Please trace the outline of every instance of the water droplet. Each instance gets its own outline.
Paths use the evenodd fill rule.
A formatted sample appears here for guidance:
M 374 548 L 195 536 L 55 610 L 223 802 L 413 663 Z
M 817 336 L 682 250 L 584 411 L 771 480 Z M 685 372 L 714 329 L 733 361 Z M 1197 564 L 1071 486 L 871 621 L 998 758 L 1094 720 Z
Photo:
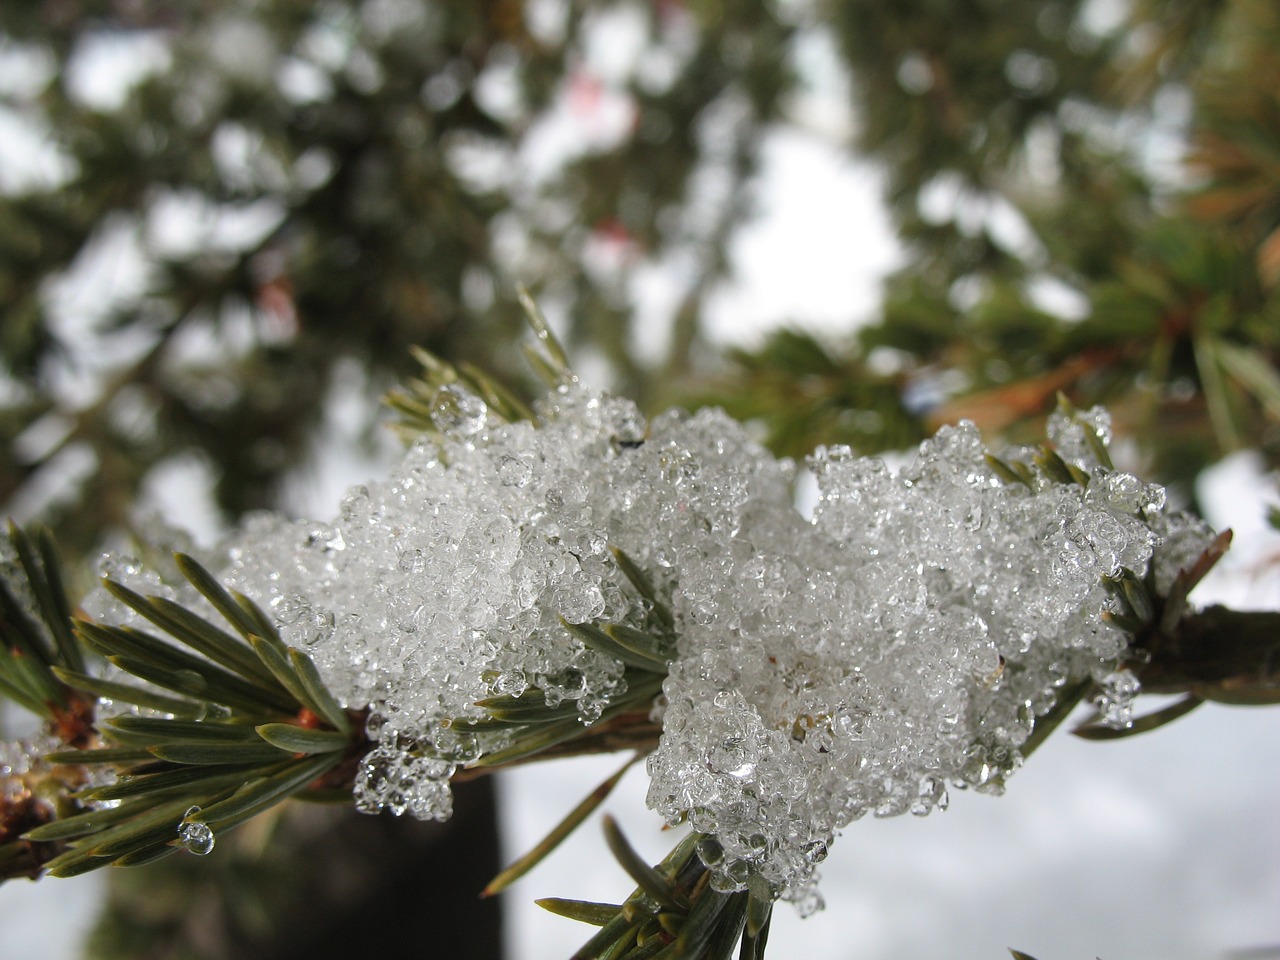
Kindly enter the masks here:
M 295 595 L 290 596 L 280 596 L 273 598 L 270 604 L 274 616 L 275 624 L 278 628 L 286 627 L 298 622 L 310 613 L 310 605 L 306 597 Z
M 749 747 L 741 737 L 730 736 L 724 738 L 711 752 L 707 760 L 707 766 L 710 771 L 727 775 L 740 780 L 749 777 L 755 772 L 755 763 Z
M 725 852 L 721 843 L 713 836 L 708 836 L 698 842 L 697 849 L 698 856 L 706 866 L 714 868 L 724 862 Z
M 806 844 L 804 848 L 804 856 L 807 861 L 814 864 L 819 863 L 826 859 L 829 851 L 828 844 L 819 840 Z
M 192 806 L 187 810 L 182 822 L 178 827 L 178 836 L 180 845 L 190 853 L 200 856 L 205 856 L 211 853 L 215 845 L 215 837 L 211 828 L 197 817 L 202 809 L 198 806 Z
M 200 705 L 194 719 L 202 721 L 206 720 L 213 721 L 218 721 L 226 719 L 231 716 L 231 711 L 222 705 L 210 702 L 205 702 Z
M 319 642 L 328 640 L 334 635 L 336 627 L 335 616 L 331 611 L 320 609 L 313 609 L 310 615 L 307 629 L 303 631 L 302 636 L 303 643 L 309 646 L 313 646 Z

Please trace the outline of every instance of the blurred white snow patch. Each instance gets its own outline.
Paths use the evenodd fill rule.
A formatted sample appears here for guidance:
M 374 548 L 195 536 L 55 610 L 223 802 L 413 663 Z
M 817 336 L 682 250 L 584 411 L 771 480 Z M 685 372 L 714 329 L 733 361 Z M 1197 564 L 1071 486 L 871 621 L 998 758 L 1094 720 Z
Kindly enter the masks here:
M 658 48 L 650 47 L 640 8 L 625 7 L 586 11 L 582 28 L 582 59 L 562 82 L 550 109 L 534 120 L 523 141 L 521 165 L 530 186 L 546 181 L 561 172 L 566 164 L 582 156 L 612 149 L 630 133 L 636 120 L 636 103 L 626 88 L 643 65 L 652 59 Z M 517 87 L 509 71 L 495 72 L 487 68 L 488 98 L 513 109 Z M 546 22 L 556 19 L 556 12 L 544 4 L 550 15 Z
M 36 883 L 17 881 L 6 883 L 0 901 L 0 930 L 3 930 L 4 956 L 34 960 L 71 960 L 82 955 L 82 946 L 96 919 L 105 897 L 105 871 L 68 879 L 44 880 Z
M 12 194 L 57 189 L 75 174 L 75 165 L 53 142 L 46 126 L 34 119 L 8 107 L 0 106 L 0 193 Z
M 46 284 L 44 296 L 52 332 L 69 347 L 105 326 L 114 313 L 141 296 L 150 284 L 152 270 L 136 218 L 122 214 L 111 214 L 96 226 L 88 243 L 80 249 L 68 270 Z M 90 352 L 96 356 L 103 346 L 95 340 Z M 153 335 L 148 331 L 143 338 L 149 345 Z
M 697 258 L 684 251 L 676 251 L 657 261 L 648 261 L 637 264 L 630 279 L 630 292 L 634 313 L 628 341 L 631 352 L 641 363 L 660 365 L 670 351 L 675 320 L 690 290 L 694 288 L 700 268 Z
M 0 98 L 13 101 L 29 101 L 37 97 L 57 74 L 57 61 L 45 46 L 34 43 L 23 43 L 8 37 L 0 38 Z
M 282 499 L 296 517 L 333 517 L 337 506 L 352 487 L 385 477 L 404 451 L 393 433 L 380 424 L 370 433 L 371 406 L 388 389 L 386 384 L 372 382 L 362 364 L 353 358 L 343 358 L 336 361 L 319 428 L 311 440 L 307 457 L 286 479 Z
M 240 15 L 227 13 L 214 20 L 203 38 L 208 57 L 223 73 L 249 83 L 264 87 L 269 86 L 279 53 L 275 39 L 267 26 L 252 15 Z
M 189 452 L 164 459 L 151 468 L 144 478 L 138 499 L 140 505 L 145 504 L 145 510 L 156 512 L 165 523 L 189 534 L 200 546 L 211 546 L 227 533 L 228 527 L 212 496 L 215 478 L 206 459 L 195 452 Z
M 635 117 L 634 101 L 622 91 L 608 86 L 598 77 L 581 70 L 566 81 L 550 109 L 532 123 L 526 136 L 521 161 L 533 185 L 546 181 L 559 172 L 565 164 L 582 156 L 611 149 L 618 144 L 632 127 Z
M 286 211 L 283 204 L 273 199 L 265 199 L 239 204 L 220 203 L 195 190 L 167 190 L 158 192 L 148 211 L 145 232 L 147 249 L 159 255 L 180 258 L 211 252 L 240 252 L 256 248 L 283 221 Z
M 171 64 L 171 52 L 161 31 L 112 31 L 83 34 L 67 64 L 65 82 L 71 95 L 86 106 L 104 112 L 118 110 L 134 87 L 148 76 L 167 70 Z
M 650 14 L 639 5 L 631 5 L 589 11 L 585 57 L 586 63 L 604 82 L 620 87 L 625 86 L 637 69 L 648 48 L 648 29 L 646 21 Z
M 839 147 L 822 138 L 794 129 L 771 129 L 761 148 L 761 175 L 754 191 L 759 216 L 737 233 L 728 248 L 736 279 L 719 287 L 708 299 L 705 331 L 711 339 L 720 344 L 758 345 L 767 332 L 787 322 L 808 329 L 848 332 L 870 316 L 877 305 L 882 277 L 901 263 L 902 254 L 880 200 L 881 174 L 871 165 L 851 162 Z
M 20 524 L 49 516 L 61 505 L 75 500 L 98 467 L 97 457 L 87 443 L 74 442 L 62 447 L 31 474 L 0 508 L 3 515 Z
M 1068 321 L 1078 321 L 1083 319 L 1089 314 L 1090 304 L 1087 297 L 1080 290 L 1049 274 L 1038 274 L 1031 277 L 1026 285 L 1025 292 L 1031 304 L 1037 309 Z
M 819 24 L 809 23 L 798 27 L 791 50 L 790 64 L 800 81 L 788 104 L 788 115 L 798 126 L 821 134 L 834 142 L 846 142 L 855 134 L 856 122 L 852 106 L 853 100 L 850 77 L 838 48 L 838 42 L 832 30 Z M 807 13 L 796 9 L 796 20 L 803 24 Z M 787 11 L 780 11 L 785 18 Z
M 1280 506 L 1280 483 L 1275 475 L 1266 473 L 1261 455 L 1252 449 L 1233 453 L 1200 474 L 1195 487 L 1206 518 L 1217 530 L 1233 530 L 1232 547 L 1192 596 L 1198 604 L 1220 603 L 1238 609 L 1280 609 L 1280 533 L 1267 523 L 1267 506 Z

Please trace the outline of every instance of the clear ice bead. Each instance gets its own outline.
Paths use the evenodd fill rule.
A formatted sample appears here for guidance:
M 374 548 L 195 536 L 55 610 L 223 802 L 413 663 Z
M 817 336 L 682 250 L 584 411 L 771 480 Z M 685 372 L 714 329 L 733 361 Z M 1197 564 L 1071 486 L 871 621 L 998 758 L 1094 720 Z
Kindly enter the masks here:
M 205 823 L 198 819 L 201 810 L 200 806 L 191 806 L 186 812 L 183 819 L 178 828 L 178 842 L 187 851 L 198 856 L 205 856 L 211 853 L 215 845 L 215 836 L 212 829 Z

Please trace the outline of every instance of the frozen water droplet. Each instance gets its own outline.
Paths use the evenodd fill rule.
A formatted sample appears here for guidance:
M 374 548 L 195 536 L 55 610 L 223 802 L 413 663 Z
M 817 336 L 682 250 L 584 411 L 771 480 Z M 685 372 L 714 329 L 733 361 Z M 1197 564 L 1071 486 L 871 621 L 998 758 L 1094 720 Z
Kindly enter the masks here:
M 306 549 L 326 554 L 340 552 L 346 549 L 346 543 L 342 533 L 339 529 L 325 525 L 315 525 L 308 533 L 302 544 Z
M 201 704 L 198 708 L 194 719 L 201 721 L 209 720 L 212 721 L 218 721 L 226 719 L 231 716 L 231 711 L 227 708 L 221 705 L 210 702 L 206 702 Z
M 750 777 L 755 770 L 755 763 L 748 745 L 741 737 L 724 737 L 717 746 L 712 750 L 707 759 L 707 767 L 711 772 L 724 774 L 739 779 Z
M 1133 704 L 1141 688 L 1140 682 L 1134 674 L 1125 668 L 1110 673 L 1100 681 L 1101 692 L 1096 701 L 1097 708 L 1101 716 L 1101 722 L 1106 726 L 1113 729 L 1126 729 L 1132 725 Z
M 614 441 L 624 448 L 635 448 L 643 443 L 647 426 L 643 417 L 635 406 L 630 401 L 614 401 L 611 423 Z
M 922 778 L 918 786 L 916 798 L 911 802 L 910 811 L 914 816 L 925 816 L 935 808 L 946 810 L 949 800 L 945 783 L 933 776 L 927 776 Z
M 127 554 L 105 554 L 99 565 L 99 576 L 125 582 L 131 578 L 139 576 L 143 571 L 142 562 L 135 557 Z
M 481 432 L 485 427 L 488 409 L 483 400 L 457 384 L 450 384 L 441 388 L 435 395 L 431 416 L 434 424 L 444 434 L 457 438 L 470 438 Z
M 814 885 L 805 885 L 793 898 L 794 909 L 801 918 L 807 918 L 824 909 L 825 901 Z
M 199 806 L 192 806 L 186 811 L 183 820 L 178 829 L 179 844 L 190 853 L 200 856 L 205 856 L 211 853 L 215 845 L 215 837 L 212 829 L 205 823 L 197 818 L 202 810 Z
M 704 865 L 713 868 L 718 866 L 724 861 L 725 853 L 723 846 L 714 836 L 708 836 L 697 843 L 697 853 Z
M 331 638 L 335 631 L 335 615 L 329 610 L 315 609 L 311 613 L 307 627 L 302 636 L 303 643 L 310 646 Z
M 397 563 L 398 569 L 406 573 L 415 574 L 422 574 L 428 566 L 428 560 L 421 549 L 415 547 L 400 552 Z
M 521 488 L 528 484 L 533 475 L 533 464 L 527 457 L 504 454 L 499 459 L 497 463 L 497 472 L 500 483 L 504 486 Z
M 286 627 L 298 622 L 310 613 L 310 605 L 305 597 L 294 595 L 277 597 L 270 601 L 276 627 Z
M 811 863 L 819 863 L 826 859 L 829 851 L 827 843 L 820 841 L 812 841 L 804 847 L 804 853 L 805 859 Z

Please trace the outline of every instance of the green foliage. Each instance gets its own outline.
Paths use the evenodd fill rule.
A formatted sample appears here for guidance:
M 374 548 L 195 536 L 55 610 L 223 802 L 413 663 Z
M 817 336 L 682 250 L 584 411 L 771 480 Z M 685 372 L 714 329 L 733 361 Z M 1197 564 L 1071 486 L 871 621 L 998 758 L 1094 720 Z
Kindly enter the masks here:
M 783 330 L 772 334 L 759 351 L 736 350 L 729 355 L 736 368 L 732 376 L 714 384 L 694 399 L 700 403 L 716 403 L 738 419 L 760 421 L 767 429 L 766 442 L 777 454 L 802 458 L 820 444 L 843 443 L 860 450 L 898 449 L 919 441 L 924 435 L 923 421 L 902 404 L 903 382 L 899 372 L 880 373 L 859 356 L 838 357 L 812 337 L 794 330 Z
M 87 703 L 59 680 L 56 670 L 83 670 L 84 656 L 73 635 L 70 616 L 71 606 L 64 587 L 58 553 L 50 531 L 40 527 L 29 533 L 10 523 L 7 550 L 0 549 L 0 692 L 47 722 L 59 728 L 65 741 L 75 743 L 84 738 Z
M 601 928 L 574 955 L 573 960 L 694 960 L 727 960 L 741 942 L 739 958 L 755 960 L 764 956 L 774 898 L 770 891 L 759 889 L 728 893 L 715 890 L 709 885 L 710 874 L 699 857 L 708 855 L 703 846 L 714 841 L 698 833 L 688 834 L 659 865 L 649 866 L 632 848 L 614 821 L 606 816 L 603 827 L 611 852 L 639 887 L 621 905 L 546 899 L 537 902 L 551 912 Z
M 678 10 L 627 2 L 565 7 L 548 21 L 513 0 L 380 6 L 349 0 L 309 6 L 276 0 L 264 3 L 65 7 L 55 3 L 7 5 L 0 15 L 0 54 L 28 59 L 30 81 L 0 93 L 0 106 L 52 137 L 50 174 L 0 191 L 0 367 L 20 390 L 1 418 L 0 500 L 24 489 L 39 468 L 78 444 L 93 454 L 98 468 L 58 513 L 63 539 L 78 554 L 91 548 L 103 531 L 127 527 L 134 495 L 156 463 L 188 450 L 212 467 L 219 505 L 231 516 L 273 504 L 283 473 L 303 460 L 340 358 L 358 358 L 377 382 L 410 374 L 409 347 L 420 346 L 456 361 L 487 361 L 511 382 L 521 370 L 497 345 L 513 340 L 520 321 L 513 277 L 565 305 L 570 337 L 606 356 L 628 394 L 642 395 L 651 381 L 631 353 L 623 283 L 584 266 L 594 247 L 617 240 L 644 260 L 676 251 L 700 263 L 686 300 L 691 315 L 726 270 L 722 245 L 747 212 L 744 199 L 763 125 L 777 117 L 793 81 L 788 52 L 793 29 L 769 9 L 742 2 Z M 635 123 L 569 157 L 565 168 L 545 177 L 525 173 L 527 144 L 556 102 L 592 123 L 600 95 L 626 97 Z M 688 49 L 672 57 L 670 76 L 635 74 L 612 90 L 582 62 L 597 25 L 615 16 L 657 50 Z M 141 287 L 95 298 L 70 334 L 46 292 L 54 281 L 83 274 L 104 247 L 146 264 Z M 89 50 L 118 41 L 140 43 L 165 65 L 142 75 L 119 102 L 75 82 Z M 100 400 L 83 407 L 58 394 L 49 371 L 70 365 L 92 367 L 102 385 Z M 47 411 L 69 420 L 66 435 L 34 453 L 12 445 L 30 419 Z M 700 175 L 725 177 L 726 202 L 682 227 Z M 673 368 L 685 368 L 698 338 L 695 322 L 677 337 Z M 714 139 L 696 132 L 715 112 L 735 119 Z M 192 236 L 166 242 L 161 222 L 172 213 Z
M 0 621 L 0 689 L 45 718 L 51 731 L 68 747 L 35 757 L 32 774 L 16 793 L 6 784 L 4 821 L 0 829 L 0 878 L 47 872 L 53 876 L 72 876 L 108 865 L 128 866 L 149 863 L 187 847 L 205 854 L 216 836 L 297 794 L 334 784 L 325 779 L 364 750 L 364 734 L 328 692 L 307 655 L 285 646 L 263 614 L 245 597 L 229 594 L 193 558 L 180 556 L 178 563 L 192 585 L 221 612 L 238 637 L 165 597 L 145 597 L 109 580 L 104 583 L 116 598 L 164 632 L 163 638 L 138 629 L 72 619 L 48 533 L 36 534 L 45 565 L 35 562 L 31 537 L 14 527 L 10 537 L 22 574 L 0 587 L 6 613 Z M 85 673 L 85 651 L 102 656 L 142 685 L 100 679 Z M 135 709 L 103 721 L 94 717 L 102 696 Z M 28 590 L 39 624 L 14 595 L 15 588 Z M 57 652 L 40 636 L 43 631 L 60 639 Z M 92 771 L 105 768 L 114 773 L 105 783 Z
M 1275 371 L 1280 364 L 1280 258 L 1280 183 L 1275 176 L 1280 117 L 1276 110 L 1278 18 L 1272 5 L 1257 2 L 1135 4 L 1124 22 L 1104 26 L 1079 3 L 1058 1 L 1017 6 L 980 2 L 963 5 L 851 3 L 833 8 L 833 29 L 849 69 L 861 124 L 858 148 L 883 162 L 892 211 L 909 263 L 888 280 L 880 313 L 839 353 L 798 334 L 777 335 L 757 351 L 734 356 L 735 368 L 710 397 L 766 424 L 771 447 L 791 454 L 837 439 L 867 453 L 904 446 L 961 417 L 1024 442 L 1062 390 L 1081 406 L 1106 402 L 1123 432 L 1137 437 L 1157 477 L 1189 492 L 1193 476 L 1217 455 L 1244 445 L 1258 446 L 1271 464 L 1280 463 Z M 1189 140 L 1190 153 L 1154 164 L 1151 157 L 1164 138 Z M 1170 105 L 1182 100 L 1190 109 L 1172 122 Z M 813 358 L 792 374 L 797 355 Z

